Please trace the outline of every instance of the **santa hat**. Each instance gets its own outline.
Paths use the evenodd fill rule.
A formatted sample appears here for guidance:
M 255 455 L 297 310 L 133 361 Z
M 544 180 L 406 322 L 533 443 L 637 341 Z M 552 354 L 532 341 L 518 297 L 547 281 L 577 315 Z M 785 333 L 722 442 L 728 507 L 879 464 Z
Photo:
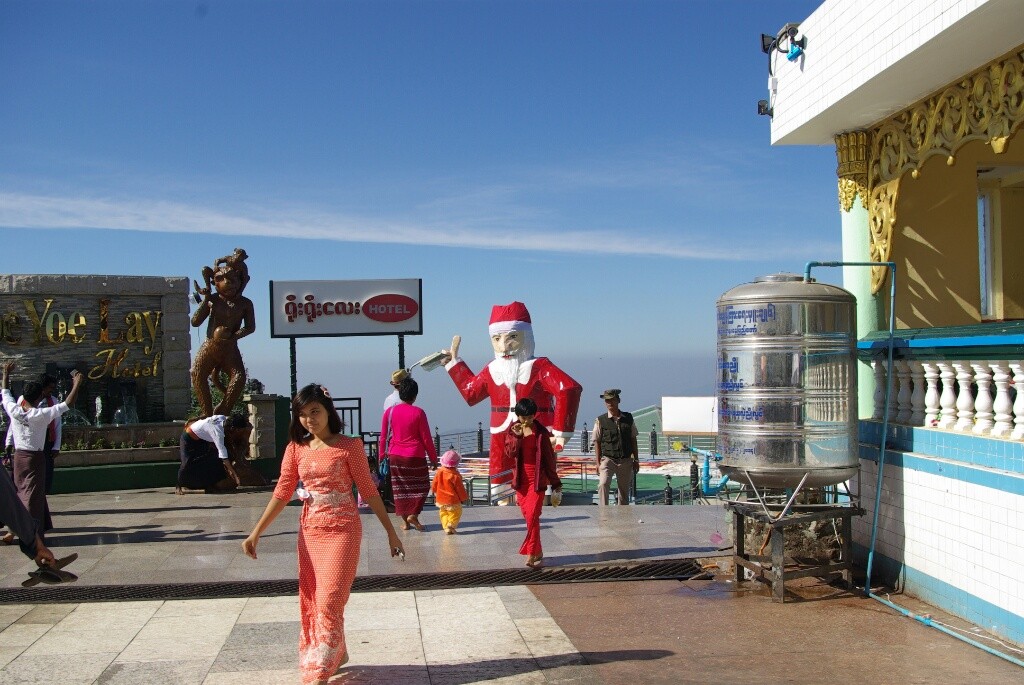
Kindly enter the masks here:
M 532 331 L 532 324 L 529 312 L 523 303 L 516 301 L 509 304 L 493 306 L 489 323 L 489 334 L 493 335 L 515 331 Z
M 448 449 L 440 458 L 440 462 L 443 467 L 454 468 L 459 464 L 461 457 L 458 452 L 452 449 Z

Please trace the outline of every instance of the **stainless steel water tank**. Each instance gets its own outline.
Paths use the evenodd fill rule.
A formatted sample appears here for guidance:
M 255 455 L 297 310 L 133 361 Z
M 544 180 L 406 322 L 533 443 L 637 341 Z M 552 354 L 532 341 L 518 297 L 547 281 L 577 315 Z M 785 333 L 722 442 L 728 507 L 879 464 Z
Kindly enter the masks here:
M 839 483 L 853 476 L 859 467 L 857 443 L 856 299 L 850 292 L 831 285 L 805 281 L 801 275 L 781 273 L 760 278 L 725 292 L 717 302 L 718 336 L 717 352 L 718 450 L 722 458 L 720 469 L 732 479 L 746 484 L 748 475 L 758 488 L 793 488 L 808 474 L 805 488 Z

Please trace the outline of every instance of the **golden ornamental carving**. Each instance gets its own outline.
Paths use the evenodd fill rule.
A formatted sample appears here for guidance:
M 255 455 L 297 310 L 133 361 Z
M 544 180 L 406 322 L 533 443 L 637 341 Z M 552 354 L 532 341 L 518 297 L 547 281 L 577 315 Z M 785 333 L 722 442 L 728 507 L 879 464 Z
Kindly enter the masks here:
M 859 194 L 863 202 L 867 203 L 868 191 L 868 134 L 864 131 L 853 131 L 839 134 L 835 136 L 836 152 L 838 164 L 837 168 L 839 200 L 841 208 L 847 213 L 851 210 L 855 197 Z
M 985 140 L 997 155 L 1005 152 L 1008 139 L 1024 122 L 1024 51 L 1018 50 L 987 65 L 937 93 L 891 117 L 875 129 L 869 137 L 870 152 L 866 178 L 872 261 L 887 261 L 891 260 L 891 238 L 896 219 L 895 208 L 900 177 L 908 171 L 917 179 L 924 161 L 935 155 L 944 155 L 948 165 L 954 164 L 956 152 L 966 143 L 973 140 Z M 883 267 L 872 267 L 872 292 L 877 293 L 884 283 L 888 270 Z M 844 176 L 840 172 L 840 203 L 855 193 L 841 183 Z M 851 166 L 848 178 L 854 178 Z M 840 148 L 837 135 L 837 156 Z
M 840 178 L 838 181 L 838 196 L 841 209 L 845 212 L 849 212 L 852 208 L 854 202 L 859 193 L 865 200 L 864 186 L 851 179 Z
M 945 155 L 950 165 L 958 148 L 970 140 L 986 140 L 997 154 L 1004 152 L 1008 138 L 1024 121 L 1024 52 L 1017 52 L 992 63 L 889 119 L 873 132 L 869 184 L 873 186 L 899 177 L 908 170 L 918 172 L 925 159 L 935 155 Z
M 891 257 L 892 237 L 896 221 L 896 214 L 895 210 L 900 180 L 895 179 L 871 189 L 869 208 L 870 258 L 872 262 L 889 262 Z M 876 294 L 883 286 L 889 271 L 887 267 L 877 266 L 871 268 L 871 291 Z

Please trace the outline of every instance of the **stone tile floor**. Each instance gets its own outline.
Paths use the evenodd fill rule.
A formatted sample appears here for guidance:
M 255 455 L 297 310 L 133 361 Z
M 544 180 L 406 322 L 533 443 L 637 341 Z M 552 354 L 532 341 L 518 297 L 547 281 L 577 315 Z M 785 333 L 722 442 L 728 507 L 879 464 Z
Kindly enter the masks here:
M 297 597 L 258 597 L 234 599 L 123 602 L 49 606 L 0 605 L 0 681 L 7 683 L 170 683 L 220 685 L 239 683 L 299 683 L 297 651 L 299 624 Z M 353 594 L 345 614 L 350 666 L 331 682 L 440 685 L 476 682 L 539 683 L 582 683 L 586 674 L 581 656 L 542 605 L 526 587 L 516 586 L 435 591 Z
M 346 634 L 352 661 L 332 682 L 387 685 L 433 685 L 579 683 L 587 685 L 700 682 L 727 683 L 1018 683 L 1024 680 L 1020 668 L 902 617 L 876 603 L 824 585 L 807 597 L 779 605 L 749 582 L 744 590 L 714 581 L 656 581 L 353 594 L 346 612 Z M 298 599 L 291 596 L 169 601 L 136 601 L 69 604 L 0 604 L 0 683 L 253 683 L 297 683 Z M 82 557 L 69 568 L 81 576 L 78 584 L 184 583 L 213 580 L 294 578 L 298 507 L 289 507 L 263 537 L 257 562 L 241 555 L 240 543 L 265 507 L 269 491 L 175 497 L 168 488 L 143 491 L 53 496 L 50 501 L 58 528 L 48 540 L 59 556 L 75 550 Z M 726 513 L 718 506 L 576 507 L 546 509 L 542 521 L 546 559 L 560 565 L 688 557 L 717 557 L 724 566 L 732 550 L 720 550 L 719 534 L 728 538 Z M 434 512 L 424 512 L 427 532 L 405 531 L 406 561 L 389 558 L 385 536 L 372 514 L 365 516 L 360 575 L 521 568 L 518 548 L 525 531 L 517 507 L 467 508 L 458 536 L 443 536 Z M 0 586 L 17 586 L 33 566 L 15 547 L 0 547 Z M 935 611 L 916 602 L 915 612 Z
M 174 495 L 171 488 L 53 496 L 49 498 L 56 528 L 47 538 L 58 557 L 76 551 L 80 556 L 70 569 L 80 577 L 79 583 L 92 585 L 160 583 L 297 578 L 296 546 L 299 506 L 289 506 L 261 538 L 257 561 L 244 556 L 240 545 L 264 510 L 270 491 L 248 491 L 225 495 Z M 716 555 L 719 545 L 711 542 L 714 533 L 727 534 L 725 510 L 717 506 L 662 506 L 616 507 L 576 506 L 545 509 L 542 519 L 542 536 L 547 563 L 554 565 L 586 564 Z M 435 510 L 426 509 L 422 518 L 427 531 L 400 531 L 407 552 L 404 563 L 391 558 L 383 530 L 372 514 L 365 514 L 359 575 L 509 568 L 521 567 L 523 561 L 518 552 L 526 530 L 517 506 L 466 508 L 457 536 L 443 535 Z M 20 585 L 34 565 L 14 548 L 0 550 L 0 587 Z

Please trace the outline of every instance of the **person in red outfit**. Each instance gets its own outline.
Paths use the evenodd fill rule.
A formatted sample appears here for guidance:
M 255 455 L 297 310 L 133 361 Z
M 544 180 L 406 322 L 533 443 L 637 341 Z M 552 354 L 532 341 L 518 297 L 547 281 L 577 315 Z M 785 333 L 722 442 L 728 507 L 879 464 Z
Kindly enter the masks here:
M 518 420 L 510 426 L 505 436 L 504 445 L 505 455 L 514 466 L 512 485 L 517 495 L 517 500 L 527 526 L 525 539 L 520 549 L 520 554 L 527 556 L 526 565 L 536 569 L 542 567 L 543 553 L 540 536 L 540 518 L 543 506 L 545 489 L 550 485 L 555 493 L 561 493 L 562 485 L 557 473 L 555 456 L 548 431 L 536 418 L 538 411 L 536 403 L 529 397 L 518 402 L 513 409 Z
M 513 302 L 507 305 L 494 305 L 490 318 L 489 332 L 496 357 L 479 373 L 475 375 L 457 355 L 461 337 L 455 336 L 450 350 L 444 352 L 451 357 L 445 368 L 467 403 L 472 406 L 489 397 L 491 401 L 490 428 L 490 470 L 493 483 L 508 483 L 511 479 L 511 463 L 505 461 L 503 445 L 508 430 L 514 420 L 512 409 L 520 399 L 529 398 L 535 402 L 537 419 L 546 428 L 558 452 L 574 430 L 582 389 L 579 383 L 545 357 L 534 357 L 534 342 L 531 317 L 523 302 Z
M 348 660 L 344 631 L 344 611 L 356 573 L 359 558 L 362 528 L 353 493 L 353 484 L 377 517 L 387 533 L 392 556 L 404 555 L 404 549 L 372 480 L 361 438 L 341 435 L 343 424 L 326 390 L 321 385 L 311 384 L 301 389 L 292 401 L 292 421 L 278 483 L 264 512 L 251 533 L 242 543 L 244 553 L 256 560 L 259 537 L 284 509 L 301 478 L 305 490 L 299 522 L 298 553 L 300 614 L 299 661 L 303 683 L 326 683 Z

